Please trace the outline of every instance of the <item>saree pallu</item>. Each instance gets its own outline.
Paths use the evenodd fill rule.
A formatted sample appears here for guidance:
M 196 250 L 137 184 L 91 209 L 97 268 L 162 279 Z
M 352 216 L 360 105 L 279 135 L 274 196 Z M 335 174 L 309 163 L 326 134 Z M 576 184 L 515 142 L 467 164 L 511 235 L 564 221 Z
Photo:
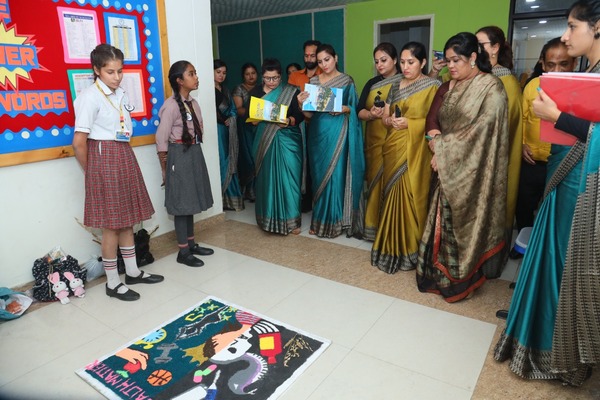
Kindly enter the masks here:
M 242 194 L 237 174 L 238 144 L 236 116 L 236 111 L 235 106 L 227 90 L 223 86 L 223 101 L 217 105 L 218 111 L 225 120 L 229 121 L 229 127 L 222 123 L 217 123 L 218 132 L 219 155 L 221 179 L 221 187 L 223 203 L 223 208 L 233 210 L 239 211 L 244 209 Z
M 256 139 L 253 146 L 253 152 L 256 162 L 256 201 L 255 205 L 257 225 L 266 231 L 286 235 L 293 230 L 301 226 L 301 211 L 300 207 L 301 193 L 303 152 L 302 135 L 299 126 L 289 126 L 281 129 L 276 123 L 266 122 L 260 122 L 256 128 Z M 289 85 L 281 85 L 265 95 L 263 99 L 289 106 L 296 92 L 296 88 Z
M 397 105 L 408 122 L 408 128 L 401 130 L 390 129 L 383 146 L 383 170 L 382 185 L 384 189 L 381 207 L 381 217 L 375 241 L 371 253 L 371 264 L 388 273 L 394 273 L 400 270 L 411 270 L 416 267 L 419 241 L 422 235 L 427 212 L 429 187 L 431 174 L 431 153 L 425 139 L 425 120 L 431 103 L 440 84 L 438 80 L 426 77 L 402 89 L 398 89 L 399 84 L 394 85 L 390 93 L 391 99 L 391 111 Z
M 505 234 L 507 243 L 511 244 L 512 238 L 518 191 L 522 153 L 522 143 L 523 139 L 522 122 L 522 117 L 523 113 L 522 106 L 522 91 L 519 83 L 517 79 L 508 68 L 499 65 L 495 65 L 492 71 L 502 82 L 506 91 L 508 100 L 509 151 L 507 191 L 506 220 Z M 498 278 L 502 272 L 502 268 L 486 271 L 486 278 Z M 508 259 L 509 245 L 503 251 L 503 256 L 506 263 Z
M 446 94 L 439 112 L 439 119 L 442 133 L 433 139 L 438 170 L 438 181 L 434 189 L 420 245 L 417 266 L 417 283 L 420 291 L 441 294 L 449 303 L 463 299 L 485 282 L 484 268 L 499 269 L 503 263 L 502 250 L 506 245 L 504 232 L 506 212 L 506 195 L 508 148 L 507 100 L 505 91 L 499 79 L 490 74 L 480 74 L 473 78 L 460 82 Z
M 343 73 L 325 83 L 325 86 L 344 89 L 342 104 L 350 108 L 350 112 L 346 114 L 332 115 L 327 112 L 314 112 L 310 122 L 307 147 L 309 155 L 313 195 L 313 210 L 311 224 L 311 229 L 318 237 L 337 238 L 344 230 L 349 235 L 360 230 L 362 216 L 359 211 L 360 198 L 363 186 L 364 172 L 364 156 L 362 127 L 355 112 L 358 100 L 354 83 L 350 76 Z M 320 85 L 318 76 L 311 78 L 310 84 Z
M 552 369 L 561 373 L 561 379 L 575 386 L 579 386 L 588 377 L 592 367 L 597 366 L 600 362 L 600 246 L 598 240 L 600 236 L 600 124 L 592 122 L 586 143 L 587 147 L 583 162 L 577 197 L 562 281 L 554 332 L 554 339 L 552 345 Z
M 548 161 L 548 175 L 545 197 L 539 209 L 522 263 L 510 307 L 506 326 L 495 348 L 494 354 L 495 360 L 502 361 L 511 358 L 509 368 L 516 374 L 527 379 L 559 379 L 560 375 L 552 371 L 551 360 L 552 356 L 553 334 L 562 276 L 580 178 L 582 150 L 584 145 L 579 142 L 573 147 L 554 145 Z
M 377 119 L 365 122 L 365 161 L 366 165 L 365 174 L 366 194 L 365 192 L 366 202 L 362 239 L 374 241 L 376 236 L 380 217 L 380 207 L 382 191 L 381 179 L 383 172 L 383 147 L 387 133 L 387 127 L 383 125 L 382 119 Z M 402 77 L 400 73 L 380 81 L 371 86 L 370 91 L 365 104 L 365 108 L 369 110 L 373 107 L 376 95 L 380 97 L 382 101 L 386 101 L 391 87 L 399 82 Z
M 255 127 L 251 124 L 247 124 L 242 116 L 238 116 L 237 122 L 239 149 L 238 162 L 238 175 L 239 181 L 244 198 L 252 201 L 255 199 L 254 186 L 255 165 L 254 161 L 253 146 L 255 135 Z M 232 95 L 242 98 L 243 106 L 247 111 L 249 105 L 250 95 L 242 83 L 234 90 Z

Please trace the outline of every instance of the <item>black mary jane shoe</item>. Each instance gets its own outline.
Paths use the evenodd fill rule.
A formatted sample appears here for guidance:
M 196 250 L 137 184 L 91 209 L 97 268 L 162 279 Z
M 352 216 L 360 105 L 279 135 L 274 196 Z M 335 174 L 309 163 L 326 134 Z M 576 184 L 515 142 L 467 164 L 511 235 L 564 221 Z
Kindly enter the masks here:
M 205 264 L 204 263 L 203 261 L 195 257 L 194 256 L 194 255 L 190 253 L 186 256 L 183 256 L 180 254 L 177 255 L 177 261 L 178 263 L 183 264 L 190 267 L 201 267 Z
M 116 298 L 123 301 L 134 301 L 140 299 L 140 294 L 128 288 L 127 292 L 121 293 L 118 292 L 119 288 L 125 284 L 121 283 L 111 290 L 106 284 L 106 292 L 107 296 Z
M 209 248 L 203 247 L 202 248 L 199 244 L 195 244 L 194 246 L 190 248 L 190 252 L 195 255 L 206 256 L 214 254 L 214 250 Z
M 145 278 L 143 271 L 138 277 L 132 277 L 126 274 L 125 277 L 125 283 L 128 285 L 141 283 L 150 284 L 158 283 L 164 281 L 164 276 L 155 274 L 148 274 L 147 272 Z

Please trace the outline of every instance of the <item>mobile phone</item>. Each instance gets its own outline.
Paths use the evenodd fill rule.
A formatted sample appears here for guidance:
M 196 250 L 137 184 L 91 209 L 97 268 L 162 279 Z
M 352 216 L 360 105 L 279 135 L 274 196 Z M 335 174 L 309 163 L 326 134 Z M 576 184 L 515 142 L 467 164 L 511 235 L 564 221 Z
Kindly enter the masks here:
M 385 102 L 382 100 L 380 95 L 383 94 L 379 91 L 378 90 L 377 94 L 374 99 L 374 104 L 373 104 L 375 107 L 382 108 L 385 106 Z
M 395 118 L 400 118 L 401 116 L 401 111 L 398 105 L 396 103 L 395 108 L 394 114 Z
M 444 54 L 443 51 L 439 51 L 433 50 L 433 54 L 435 59 L 438 60 L 440 60 L 444 58 Z

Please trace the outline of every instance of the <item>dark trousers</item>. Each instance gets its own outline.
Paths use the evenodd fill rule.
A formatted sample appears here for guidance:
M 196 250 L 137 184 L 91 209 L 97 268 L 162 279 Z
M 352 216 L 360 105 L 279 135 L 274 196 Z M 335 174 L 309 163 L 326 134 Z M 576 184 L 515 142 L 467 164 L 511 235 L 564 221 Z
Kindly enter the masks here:
M 519 232 L 522 228 L 533 226 L 534 218 L 534 213 L 538 206 L 543 195 L 546 181 L 547 162 L 537 161 L 534 166 L 523 160 L 521 164 L 520 177 L 516 207 L 516 221 Z

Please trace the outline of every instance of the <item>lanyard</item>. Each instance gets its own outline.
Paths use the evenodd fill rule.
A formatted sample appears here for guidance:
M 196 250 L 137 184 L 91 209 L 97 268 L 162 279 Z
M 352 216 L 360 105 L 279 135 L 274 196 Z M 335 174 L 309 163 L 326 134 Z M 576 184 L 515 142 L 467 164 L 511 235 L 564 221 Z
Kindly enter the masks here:
M 119 112 L 119 118 L 121 130 L 123 133 L 126 129 L 125 128 L 125 122 L 124 115 L 122 109 L 122 99 L 119 104 L 119 108 L 116 107 L 109 97 L 102 89 L 96 79 L 95 84 L 98 89 L 105 97 L 112 107 Z

